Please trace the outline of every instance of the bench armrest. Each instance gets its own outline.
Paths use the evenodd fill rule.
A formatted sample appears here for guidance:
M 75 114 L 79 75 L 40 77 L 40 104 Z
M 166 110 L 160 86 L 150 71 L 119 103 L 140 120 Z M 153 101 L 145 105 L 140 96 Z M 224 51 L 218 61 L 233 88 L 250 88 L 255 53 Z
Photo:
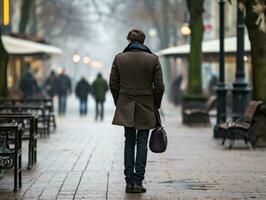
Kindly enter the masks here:
M 245 117 L 244 116 L 240 116 L 242 117 L 237 118 L 234 122 L 238 123 L 243 122 L 245 121 Z

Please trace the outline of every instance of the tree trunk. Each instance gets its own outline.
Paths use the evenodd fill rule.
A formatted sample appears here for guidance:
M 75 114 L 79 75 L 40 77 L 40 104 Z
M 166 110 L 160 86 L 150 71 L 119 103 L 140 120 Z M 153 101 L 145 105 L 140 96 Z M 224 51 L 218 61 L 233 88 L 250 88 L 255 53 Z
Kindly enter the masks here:
M 263 105 L 259 112 L 258 111 L 258 116 L 257 125 L 254 131 L 255 137 L 259 138 L 258 142 L 260 146 L 266 146 L 266 136 L 265 132 L 266 126 L 266 72 L 266 33 L 259 30 L 259 26 L 255 24 L 258 17 L 257 13 L 253 12 L 253 6 L 257 4 L 257 0 L 250 0 L 246 2 L 246 18 L 245 20 L 248 31 L 250 43 L 251 43 L 251 53 L 252 63 L 253 85 L 253 100 L 263 100 Z
M 2 34 L 0 29 L 0 97 L 6 97 L 8 93 L 7 84 L 7 70 L 8 58 L 8 54 L 4 48 L 3 44 L 2 43 Z
M 256 24 L 256 22 L 258 15 L 254 12 L 253 11 L 253 6 L 257 4 L 255 0 L 249 0 L 247 4 L 246 23 L 249 35 L 249 37 L 251 45 L 251 52 L 253 71 L 253 96 L 255 100 L 260 100 L 264 101 L 265 104 L 266 102 L 266 89 L 265 91 L 266 85 L 266 33 L 262 32 Z
M 31 7 L 32 7 L 31 12 L 31 16 L 32 16 L 30 20 L 29 21 L 30 25 L 29 27 L 29 31 L 31 35 L 38 35 L 37 32 L 37 27 L 38 29 L 37 21 L 36 8 L 37 10 L 36 6 L 36 2 L 34 1 L 33 0 Z
M 203 23 L 203 16 L 202 16 L 204 11 L 203 6 L 204 0 L 196 0 L 198 1 L 191 0 L 187 0 L 187 4 L 188 10 L 190 14 L 190 22 L 191 36 L 190 47 L 191 47 L 188 59 L 189 67 L 188 94 L 191 95 L 201 95 L 202 93 L 202 79 L 201 75 L 202 55 L 202 43 L 204 30 Z
M 31 10 L 33 3 L 34 0 L 23 0 L 22 2 L 21 9 L 21 13 L 19 27 L 19 33 L 25 34 L 27 29 L 27 26 L 29 22 L 31 11 Z
M 161 8 L 162 10 L 163 16 L 163 25 L 161 29 L 162 34 L 160 34 L 160 45 L 161 49 L 164 49 L 169 47 L 170 43 L 170 36 L 171 38 L 170 30 L 171 28 L 169 22 L 170 21 L 169 16 L 170 5 L 169 1 L 164 1 Z M 164 59 L 164 64 L 165 80 L 167 88 L 166 87 L 167 92 L 169 92 L 169 88 L 171 83 L 172 78 L 171 75 L 171 63 L 168 57 Z M 170 93 L 167 94 L 171 95 L 170 94 Z

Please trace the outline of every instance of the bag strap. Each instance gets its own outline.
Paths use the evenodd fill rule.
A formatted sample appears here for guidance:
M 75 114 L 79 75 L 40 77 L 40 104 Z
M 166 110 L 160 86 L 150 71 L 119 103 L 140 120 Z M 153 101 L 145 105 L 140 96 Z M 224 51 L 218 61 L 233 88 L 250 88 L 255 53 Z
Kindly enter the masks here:
M 160 114 L 158 109 L 155 109 L 156 125 L 158 127 L 162 127 L 161 119 Z

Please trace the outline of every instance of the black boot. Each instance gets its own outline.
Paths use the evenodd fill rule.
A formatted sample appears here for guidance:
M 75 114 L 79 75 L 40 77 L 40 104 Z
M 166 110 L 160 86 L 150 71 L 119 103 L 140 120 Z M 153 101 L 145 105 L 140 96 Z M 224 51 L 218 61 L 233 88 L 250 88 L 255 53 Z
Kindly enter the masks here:
M 146 188 L 141 185 L 143 184 L 139 183 L 134 183 L 133 185 L 133 189 L 134 193 L 145 193 L 146 192 Z
M 125 190 L 127 194 L 128 193 L 134 193 L 133 188 L 133 184 L 131 183 L 127 183 L 126 186 Z

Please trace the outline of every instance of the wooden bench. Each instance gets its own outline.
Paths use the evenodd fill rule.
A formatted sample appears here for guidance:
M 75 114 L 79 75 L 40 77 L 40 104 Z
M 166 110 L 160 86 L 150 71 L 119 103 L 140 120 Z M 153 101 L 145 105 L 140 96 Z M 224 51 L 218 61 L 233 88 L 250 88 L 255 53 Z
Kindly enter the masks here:
M 14 168 L 14 191 L 18 190 L 18 188 L 22 187 L 22 160 L 21 156 L 22 152 L 22 131 L 21 127 L 17 124 L 16 123 L 8 124 L 4 123 L 0 123 L 0 169 L 9 169 Z
M 213 107 L 216 101 L 216 96 L 211 96 L 207 101 L 204 107 L 203 107 L 199 109 L 188 109 L 184 110 L 183 116 L 183 123 L 189 125 L 209 125 L 210 123 L 210 116 L 209 112 Z
M 239 136 L 244 139 L 245 143 L 251 143 L 252 147 L 255 147 L 255 142 L 256 142 L 252 137 L 252 131 L 254 127 L 255 123 L 255 116 L 256 112 L 262 104 L 262 101 L 250 101 L 245 111 L 244 116 L 236 118 L 234 117 L 226 122 L 219 125 L 218 130 L 223 132 L 223 138 L 222 145 L 224 145 L 227 138 L 231 138 L 230 139 L 229 149 L 231 149 L 234 143 L 236 136 Z
M 37 161 L 37 145 L 38 131 L 37 124 L 38 118 L 36 115 L 30 114 L 24 114 L 18 113 L 20 114 L 12 113 L 0 113 L 0 121 L 1 123 L 5 122 L 7 123 L 11 122 L 15 122 L 21 126 L 23 130 L 22 135 L 22 140 L 29 140 L 28 149 L 29 147 L 28 154 L 28 169 L 31 169 L 33 166 Z

